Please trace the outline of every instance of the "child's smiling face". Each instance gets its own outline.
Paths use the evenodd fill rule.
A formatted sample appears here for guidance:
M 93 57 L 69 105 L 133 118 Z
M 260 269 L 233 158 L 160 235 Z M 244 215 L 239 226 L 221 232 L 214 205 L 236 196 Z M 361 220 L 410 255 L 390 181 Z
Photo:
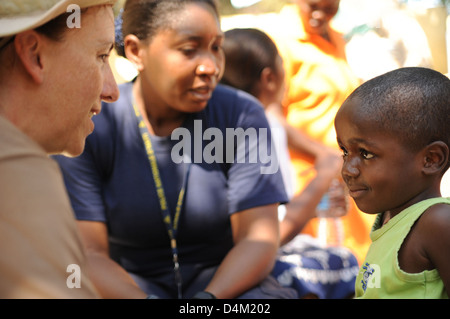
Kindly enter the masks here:
M 415 152 L 401 143 L 399 138 L 387 130 L 382 128 L 368 115 L 363 114 L 359 106 L 364 101 L 354 98 L 346 101 L 337 114 L 335 122 L 338 143 L 343 152 L 343 159 L 342 176 L 349 189 L 349 193 L 361 211 L 371 214 L 390 211 L 391 217 L 411 205 L 420 200 L 424 188 L 422 172 L 423 159 L 420 151 Z

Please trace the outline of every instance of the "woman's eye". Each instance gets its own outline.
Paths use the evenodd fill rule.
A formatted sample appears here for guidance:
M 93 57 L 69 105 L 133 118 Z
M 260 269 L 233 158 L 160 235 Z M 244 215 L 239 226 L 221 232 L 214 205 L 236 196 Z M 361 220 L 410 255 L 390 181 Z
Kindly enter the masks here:
M 218 52 L 222 50 L 223 48 L 223 41 L 224 40 L 220 39 L 215 41 L 214 42 L 212 45 L 212 50 L 216 52 Z
M 180 50 L 184 55 L 189 56 L 193 55 L 195 53 L 196 49 L 195 47 L 191 46 L 184 46 L 180 48 Z
M 361 150 L 360 151 L 361 156 L 365 159 L 371 159 L 375 156 L 374 155 L 366 150 L 363 149 Z
M 98 57 L 103 61 L 101 62 L 107 62 L 108 58 L 109 58 L 109 54 L 102 54 Z

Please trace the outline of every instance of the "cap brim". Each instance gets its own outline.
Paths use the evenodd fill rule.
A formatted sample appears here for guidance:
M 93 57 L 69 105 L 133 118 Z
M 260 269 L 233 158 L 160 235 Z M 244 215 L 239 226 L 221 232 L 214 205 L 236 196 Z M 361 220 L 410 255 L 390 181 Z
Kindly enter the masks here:
M 73 4 L 78 5 L 81 9 L 93 6 L 100 5 L 109 4 L 113 5 L 117 0 L 61 0 L 48 10 L 22 16 L 8 17 L 0 17 L 0 37 L 5 37 L 14 35 L 24 31 L 34 29 L 40 26 L 62 14 L 66 12 L 69 5 Z

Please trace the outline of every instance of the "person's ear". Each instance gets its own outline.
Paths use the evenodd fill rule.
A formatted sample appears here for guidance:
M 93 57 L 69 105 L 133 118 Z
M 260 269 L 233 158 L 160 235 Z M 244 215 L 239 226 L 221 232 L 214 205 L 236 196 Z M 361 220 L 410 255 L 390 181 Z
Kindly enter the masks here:
M 441 141 L 436 141 L 427 145 L 423 150 L 424 154 L 423 159 L 423 166 L 422 170 L 424 174 L 428 175 L 432 175 L 440 172 L 446 167 L 449 160 L 449 153 L 450 153 L 448 145 Z
M 134 65 L 139 72 L 143 71 L 142 55 L 141 44 L 141 40 L 133 34 L 128 34 L 124 39 L 124 45 L 125 55 L 128 60 Z
M 273 93 L 277 90 L 277 80 L 276 75 L 273 70 L 269 67 L 265 67 L 262 71 L 260 77 L 260 81 L 262 89 L 262 90 L 267 91 Z
M 42 36 L 33 30 L 29 30 L 20 33 L 15 36 L 14 43 L 15 50 L 17 55 L 26 71 L 30 76 L 35 83 L 41 84 L 44 79 L 44 70 L 42 61 L 41 52 L 43 42 L 42 41 Z

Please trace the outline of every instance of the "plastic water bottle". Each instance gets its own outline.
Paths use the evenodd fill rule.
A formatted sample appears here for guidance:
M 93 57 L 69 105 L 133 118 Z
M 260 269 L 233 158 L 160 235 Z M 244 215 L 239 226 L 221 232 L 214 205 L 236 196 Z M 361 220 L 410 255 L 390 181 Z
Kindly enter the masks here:
M 322 247 L 337 246 L 342 246 L 344 239 L 344 234 L 342 220 L 341 216 L 343 215 L 342 211 L 343 207 L 336 207 L 331 204 L 330 199 L 330 194 L 331 188 L 336 187 L 332 185 L 327 193 L 325 193 L 321 200 L 316 209 L 316 214 L 319 222 L 318 229 L 318 235 L 317 235 L 319 243 Z M 336 212 L 339 208 L 340 212 Z

